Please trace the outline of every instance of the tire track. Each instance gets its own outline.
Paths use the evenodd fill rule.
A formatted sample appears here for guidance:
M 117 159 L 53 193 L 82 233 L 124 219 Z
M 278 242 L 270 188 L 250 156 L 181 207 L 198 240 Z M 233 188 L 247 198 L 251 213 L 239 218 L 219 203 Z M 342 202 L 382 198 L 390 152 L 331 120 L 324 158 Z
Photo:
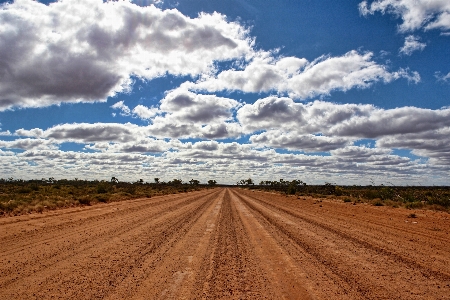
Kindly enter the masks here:
M 250 210 L 255 212 L 271 228 L 299 246 L 304 251 L 310 255 L 335 275 L 330 277 L 337 285 L 341 279 L 345 284 L 340 283 L 344 294 L 357 292 L 364 299 L 391 299 L 392 297 L 400 299 L 420 299 L 425 295 L 436 297 L 440 295 L 445 298 L 446 292 L 440 288 L 445 286 L 448 294 L 448 276 L 441 272 L 435 272 L 415 263 L 411 264 L 409 260 L 402 260 L 386 251 L 382 251 L 377 247 L 341 232 L 337 229 L 302 216 L 296 214 L 289 210 L 282 208 L 279 203 L 273 204 L 267 201 L 248 196 L 243 196 L 237 191 L 237 195 Z M 403 291 L 402 297 L 398 296 L 399 291 Z M 293 251 L 292 256 L 297 255 Z M 378 288 L 383 285 L 383 289 Z
M 170 245 L 169 241 L 173 234 L 182 234 L 182 229 L 185 223 L 195 216 L 199 215 L 218 191 L 211 194 L 184 201 L 181 207 L 168 206 L 164 211 L 156 211 L 150 218 L 155 217 L 150 222 L 143 212 L 137 215 L 140 217 L 136 219 L 134 214 L 128 216 L 127 220 L 132 221 L 125 224 L 119 224 L 120 229 L 114 228 L 93 236 L 70 249 L 71 246 L 59 250 L 55 253 L 50 254 L 52 262 L 49 264 L 39 265 L 40 257 L 35 258 L 34 262 L 38 266 L 24 265 L 14 270 L 25 270 L 12 281 L 6 282 L 6 288 L 18 291 L 30 284 L 35 286 L 37 282 L 47 288 L 51 286 L 53 291 L 66 287 L 65 291 L 70 291 L 74 284 L 78 287 L 86 286 L 91 287 L 96 284 L 100 286 L 107 284 L 107 288 L 103 289 L 93 288 L 103 295 L 113 286 L 118 284 L 124 275 L 120 271 L 118 276 L 112 276 L 108 282 L 98 280 L 100 274 L 105 273 L 102 268 L 118 268 L 118 270 L 129 272 L 135 264 L 139 264 L 139 259 L 149 255 L 163 245 Z M 109 242 L 112 235 L 122 248 L 124 244 L 128 243 L 127 248 L 121 251 L 115 251 L 116 245 Z M 96 268 L 90 268 L 86 265 L 95 260 Z M 104 227 L 102 223 L 89 229 L 94 230 Z M 45 297 L 45 292 L 39 292 L 35 297 Z M 5 281 L 0 291 L 5 291 Z M 130 258 L 123 258 L 126 252 Z M 73 266 L 68 263 L 74 261 Z M 84 261 L 78 265 L 77 261 Z M 159 213 L 159 217 L 154 216 Z M 79 288 L 74 290 L 79 291 Z
M 46 230 L 51 230 L 50 234 L 57 230 L 56 236 L 49 237 L 40 242 L 41 238 L 38 243 L 33 243 L 25 248 L 20 248 L 14 247 L 13 250 L 2 251 L 3 262 L 13 252 L 16 259 L 14 265 L 9 264 L 5 264 L 0 269 L 3 275 L 0 284 L 0 288 L 5 285 L 9 284 L 18 278 L 13 275 L 21 270 L 28 270 L 29 273 L 48 268 L 69 257 L 92 249 L 97 242 L 101 241 L 106 242 L 111 235 L 116 236 L 128 231 L 130 226 L 137 228 L 146 224 L 148 219 L 160 214 L 164 214 L 175 209 L 180 209 L 198 200 L 194 196 L 185 200 L 181 198 L 179 203 L 173 203 L 172 201 L 160 210 L 150 212 L 146 210 L 140 211 L 133 209 L 120 212 L 120 218 L 109 213 L 105 213 L 111 219 L 109 222 L 107 217 L 101 218 L 89 219 L 89 224 L 83 226 L 79 229 L 75 228 L 73 232 L 68 232 L 66 227 L 52 227 Z M 130 218 L 130 213 L 135 213 L 133 218 Z M 36 253 L 35 250 L 39 246 L 40 251 Z M 14 243 L 5 243 L 6 247 Z M 22 275 L 27 275 L 26 271 L 22 271 Z M 57 234 L 62 231 L 66 233 Z M 81 225 L 78 221 L 76 225 Z M 20 256 L 19 260 L 17 260 L 17 256 Z M 209 193 L 205 196 L 209 197 Z M 41 234 L 49 234 L 45 232 Z M 41 246 L 45 243 L 45 247 Z
M 246 195 L 246 196 L 251 198 L 257 201 L 263 202 L 265 206 L 268 206 L 280 212 L 282 212 L 296 218 L 313 225 L 321 228 L 342 238 L 350 241 L 354 244 L 365 248 L 370 249 L 378 253 L 394 259 L 399 262 L 412 267 L 420 270 L 425 277 L 435 277 L 445 281 L 450 281 L 450 274 L 442 271 L 438 270 L 431 269 L 405 256 L 390 250 L 368 242 L 369 241 L 362 240 L 333 227 L 321 222 L 319 222 L 309 217 L 303 216 L 282 207 L 269 202 L 265 200 L 260 199 Z
M 54 225 L 47 225 L 43 228 L 38 228 L 41 230 L 24 232 L 4 237 L 0 239 L 0 244 L 6 244 L 15 245 L 15 248 L 11 247 L 6 251 L 14 251 L 29 246 L 37 246 L 32 242 L 27 242 L 35 238 L 39 238 L 39 243 L 45 243 L 56 238 L 63 237 L 67 237 L 68 233 L 66 232 L 51 237 L 43 240 L 42 236 L 38 235 L 48 235 L 48 233 L 43 231 L 63 231 L 67 229 L 71 230 L 71 227 L 79 226 L 82 224 L 84 228 L 74 232 L 75 235 L 82 231 L 91 228 L 86 228 L 86 223 L 91 223 L 100 221 L 107 218 L 114 219 L 108 224 L 103 225 L 110 225 L 127 218 L 129 213 L 140 212 L 146 209 L 153 208 L 162 205 L 169 205 L 177 201 L 181 201 L 185 204 L 198 196 L 194 195 L 190 195 L 187 197 L 183 197 L 182 195 L 174 199 L 156 201 L 158 202 L 148 201 L 151 199 L 140 199 L 137 206 L 126 207 L 125 209 L 121 210 L 116 206 L 117 210 L 109 211 L 105 213 L 103 209 L 93 206 L 91 210 L 99 210 L 103 212 L 99 215 L 90 216 L 83 219 L 61 223 Z M 52 216 L 47 216 L 40 218 L 35 218 L 26 221 L 30 222 L 34 222 L 32 221 L 48 218 L 52 218 Z M 122 219 L 118 219 L 118 215 L 123 216 Z M 144 201 L 147 203 L 141 204 L 140 202 Z M 70 212 L 73 213 L 78 213 L 81 211 Z M 14 224 L 17 222 L 13 222 L 9 224 Z M 172 204 L 174 206 L 180 204 Z
M 202 299 L 257 299 L 268 298 L 274 299 L 270 294 L 272 293 L 266 284 L 267 278 L 255 260 L 255 256 L 244 227 L 235 207 L 232 204 L 229 190 L 227 189 L 224 198 L 222 208 L 220 212 L 217 226 L 214 230 L 210 248 L 203 262 L 201 269 L 201 273 L 207 274 L 206 279 L 202 280 L 197 285 L 203 284 L 202 294 L 196 296 L 201 296 Z M 200 299 L 200 297 L 195 297 L 195 299 Z
M 77 212 L 62 210 L 37 218 L 13 217 L 9 220 L 0 220 L 0 299 L 194 299 L 431 299 L 450 299 L 450 249 L 450 241 L 443 239 L 426 246 L 427 237 L 422 234 L 414 235 L 400 217 L 395 221 L 403 226 L 397 230 L 383 225 L 383 218 L 375 225 L 377 215 L 372 215 L 376 208 L 337 205 L 323 201 L 323 207 L 306 201 L 294 201 L 287 197 L 235 189 L 218 189 L 94 206 Z M 406 242 L 412 246 L 411 237 L 422 248 L 416 254 L 413 247 L 404 248 L 394 245 Z M 435 251 L 433 255 L 443 255 L 434 263 L 430 264 L 426 252 Z M 431 219 L 442 231 L 450 227 L 439 219 Z M 357 217 L 345 220 L 351 213 L 360 213 Z M 403 228 L 408 228 L 407 237 L 401 237 Z M 440 238 L 445 237 L 445 232 L 438 232 Z M 364 223 L 365 215 L 372 218 Z M 439 261 L 443 266 L 436 270 Z
M 110 299 L 140 299 L 144 298 L 151 299 L 195 299 L 194 293 L 200 288 L 194 284 L 198 278 L 205 278 L 205 275 L 199 272 L 201 262 L 209 246 L 212 229 L 216 226 L 218 217 L 223 201 L 224 193 L 223 189 L 218 196 L 211 200 L 211 204 L 202 214 L 183 236 L 173 244 L 171 248 L 161 257 L 159 265 L 152 265 L 150 273 L 150 263 L 146 267 L 144 263 L 142 270 L 144 275 L 138 290 L 134 291 L 118 290 L 114 294 Z
M 311 293 L 313 285 L 309 281 L 303 269 L 298 266 L 296 262 L 283 247 L 278 244 L 276 238 L 273 237 L 273 231 L 269 231 L 236 196 L 233 192 L 232 197 L 233 205 L 236 207 L 247 233 L 258 262 L 261 268 L 264 272 L 270 286 L 270 290 L 273 294 L 272 299 L 299 299 L 303 300 L 314 299 L 318 296 Z M 266 298 L 270 294 L 264 293 Z

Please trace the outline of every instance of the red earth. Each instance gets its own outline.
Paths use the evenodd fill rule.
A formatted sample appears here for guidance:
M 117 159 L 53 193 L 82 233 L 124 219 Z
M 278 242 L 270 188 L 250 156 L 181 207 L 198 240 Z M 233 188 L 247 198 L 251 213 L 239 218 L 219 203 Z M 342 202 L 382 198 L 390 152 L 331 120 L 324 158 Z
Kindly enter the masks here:
M 125 201 L 0 219 L 0 299 L 446 299 L 450 299 L 450 214 L 443 212 L 374 206 L 283 195 L 242 189 L 217 188 L 188 193 Z M 413 212 L 416 218 L 409 216 Z

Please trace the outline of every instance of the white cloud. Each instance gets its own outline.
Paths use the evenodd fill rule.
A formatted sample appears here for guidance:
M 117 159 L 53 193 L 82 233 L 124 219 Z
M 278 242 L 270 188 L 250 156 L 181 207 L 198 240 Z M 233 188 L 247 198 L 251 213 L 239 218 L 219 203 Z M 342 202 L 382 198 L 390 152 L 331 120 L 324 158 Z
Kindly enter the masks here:
M 439 72 L 437 72 L 436 71 L 435 76 L 439 82 L 440 81 L 447 82 L 449 79 L 450 81 L 450 71 L 447 75 L 443 75 Z
M 242 133 L 242 128 L 239 124 L 234 122 L 229 122 L 231 123 L 212 124 L 204 126 L 201 128 L 199 137 L 209 139 L 217 139 L 230 138 L 234 137 L 235 138 L 241 135 Z
M 291 98 L 266 97 L 268 98 L 261 99 L 252 104 L 246 104 L 237 111 L 237 118 L 244 129 L 248 133 L 258 130 L 265 130 L 275 128 L 282 128 L 286 130 L 297 127 L 301 127 L 307 123 L 304 117 L 306 110 L 305 105 L 296 103 Z
M 280 130 L 271 130 L 250 137 L 250 141 L 254 144 L 274 148 L 293 150 L 301 150 L 305 152 L 325 152 L 343 147 L 350 143 L 349 139 L 341 137 L 335 137 L 319 136 L 311 134 L 300 135 L 296 132 L 284 132 Z
M 10 136 L 13 134 L 8 130 L 4 131 L 0 131 L 0 136 Z
M 124 116 L 129 116 L 131 113 L 131 109 L 130 111 L 129 107 L 124 104 L 124 101 L 120 101 L 111 106 L 111 108 L 116 109 L 121 111 L 121 113 L 120 114 Z
M 11 135 L 19 138 L 12 141 L 0 141 L 0 149 L 22 149 L 26 152 L 7 156 L 8 160 L 0 163 L 3 174 L 40 175 L 39 171 L 19 162 L 32 162 L 67 177 L 61 168 L 73 169 L 73 174 L 85 174 L 94 177 L 105 173 L 127 176 L 126 171 L 135 174 L 145 174 L 145 168 L 153 168 L 151 172 L 162 172 L 166 174 L 192 174 L 203 169 L 230 175 L 222 177 L 227 181 L 236 176 L 264 170 L 258 177 L 272 171 L 286 178 L 290 174 L 298 174 L 298 168 L 312 168 L 308 174 L 321 177 L 320 172 L 352 175 L 369 174 L 373 176 L 390 176 L 405 181 L 402 176 L 446 172 L 450 163 L 450 153 L 448 137 L 450 132 L 450 109 L 444 108 L 435 110 L 412 107 L 385 109 L 359 104 L 338 104 L 322 101 L 306 103 L 296 103 L 290 98 L 268 97 L 243 106 L 234 100 L 208 95 L 198 95 L 179 89 L 171 92 L 161 101 L 161 113 L 149 120 L 151 124 L 147 126 L 139 126 L 134 124 L 98 123 L 61 124 L 44 130 L 39 128 L 17 130 Z M 173 138 L 185 138 L 218 139 L 238 136 L 244 133 L 251 134 L 248 145 L 235 142 L 202 141 L 194 143 L 182 142 Z M 81 144 L 93 153 L 59 151 L 54 149 L 66 142 L 73 142 Z M 392 154 L 392 149 L 410 149 L 413 154 L 424 157 L 427 161 L 418 161 Z M 329 152 L 329 156 L 290 153 L 284 154 L 277 153 L 274 149 L 300 150 L 306 152 Z M 353 146 L 354 141 L 364 138 L 375 139 L 376 148 Z M 283 166 L 284 171 L 279 171 L 277 166 Z M 221 169 L 226 165 L 230 169 Z
M 60 143 L 65 142 L 90 143 L 95 142 L 128 142 L 137 140 L 146 136 L 146 129 L 147 128 L 128 123 L 124 124 L 114 123 L 96 123 L 92 124 L 86 123 L 75 123 L 71 124 L 62 124 L 54 126 L 46 130 L 36 128 L 31 130 L 26 130 L 22 129 L 16 130 L 15 135 L 22 136 L 52 139 Z
M 221 72 L 216 76 L 205 76 L 195 83 L 185 83 L 183 87 L 191 90 L 212 92 L 226 90 L 236 90 L 257 93 L 274 91 L 280 93 L 288 93 L 290 97 L 305 99 L 322 95 L 327 95 L 334 91 L 347 91 L 354 88 L 367 88 L 377 82 L 387 83 L 403 77 L 416 82 L 420 80 L 419 73 L 401 69 L 396 72 L 389 72 L 386 67 L 373 61 L 371 52 L 362 53 L 351 51 L 339 57 L 322 56 L 311 62 L 294 57 L 275 58 L 269 53 L 261 53 L 257 56 L 242 70 L 229 69 Z
M 32 137 L 38 138 L 43 136 L 45 131 L 39 128 L 33 128 L 35 129 L 27 130 L 23 129 L 19 129 L 15 131 L 15 135 L 19 136 Z
M 271 161 L 270 155 L 276 155 L 275 151 L 270 149 L 260 150 L 255 149 L 253 145 L 247 144 L 240 144 L 236 142 L 226 143 L 220 143 L 213 141 L 204 141 L 191 144 L 189 143 L 177 153 L 169 153 L 167 157 L 179 157 L 195 159 L 198 162 L 215 159 L 213 160 L 225 159 L 229 162 L 243 160 L 262 162 Z
M 443 109 L 435 110 L 412 107 L 402 107 L 393 109 L 374 109 L 369 116 L 354 116 L 335 125 L 328 131 L 330 134 L 342 136 L 351 136 L 365 138 L 376 138 L 384 136 L 399 134 L 415 134 L 450 126 L 450 109 Z
M 252 104 L 246 104 L 238 110 L 237 117 L 245 132 L 249 133 L 259 130 L 277 129 L 286 132 L 295 132 L 299 134 L 321 134 L 332 137 L 373 138 L 398 134 L 417 133 L 444 128 L 450 126 L 450 109 L 441 109 L 435 110 L 412 107 L 405 107 L 390 109 L 377 108 L 371 105 L 351 104 L 337 104 L 321 101 L 316 101 L 309 103 L 296 103 L 290 98 L 267 97 Z
M 231 110 L 239 104 L 238 102 L 232 99 L 220 97 L 213 95 L 205 95 L 197 94 L 181 89 L 177 89 L 167 94 L 165 98 L 161 100 L 160 110 L 169 113 L 172 118 L 185 122 L 190 122 L 198 124 L 211 124 L 228 120 L 232 118 L 232 114 Z
M 430 130 L 417 134 L 412 133 L 408 134 L 387 136 L 377 140 L 377 147 L 406 149 L 412 149 L 412 153 L 419 156 L 430 158 L 428 162 L 438 165 L 450 165 L 450 127 L 445 127 L 434 130 Z
M 0 148 L 13 149 L 31 150 L 32 149 L 57 149 L 57 147 L 54 142 L 49 140 L 43 139 L 33 139 L 27 138 L 25 139 L 18 139 L 11 141 L 4 141 L 0 140 Z
M 169 92 L 161 102 L 159 109 L 161 114 L 149 120 L 153 123 L 148 126 L 149 133 L 154 136 L 161 138 L 219 138 L 236 137 L 241 133 L 241 129 L 239 125 L 233 121 L 233 109 L 239 106 L 239 102 L 232 99 L 210 95 L 195 94 L 181 88 Z
M 215 61 L 226 60 L 245 57 L 253 52 L 247 29 L 235 22 L 227 22 L 225 16 L 217 13 L 211 14 L 200 14 L 195 20 L 185 16 L 175 9 L 164 11 L 154 6 L 140 7 L 127 1 L 77 0 L 65 0 L 47 5 L 33 1 L 18 1 L 3 5 L 0 10 L 0 21 L 3 25 L 0 30 L 0 56 L 2 60 L 0 67 L 1 80 L 0 85 L 0 110 L 16 107 L 39 107 L 66 102 L 105 101 L 108 96 L 131 89 L 133 75 L 148 80 L 168 73 L 176 75 L 197 75 L 209 71 Z
M 157 114 L 159 113 L 159 109 L 154 107 L 152 107 L 150 108 L 142 105 L 138 105 L 132 110 L 133 114 L 142 119 L 149 119 L 153 117 Z
M 389 13 L 402 18 L 403 23 L 399 27 L 399 31 L 404 32 L 414 31 L 420 29 L 429 30 L 433 29 L 450 30 L 450 2 L 445 0 L 376 0 L 378 1 L 373 1 L 369 6 L 368 1 L 364 1 L 359 4 L 359 10 L 362 15 L 374 14 L 376 12 Z
M 87 145 L 86 149 L 94 150 L 103 152 L 122 153 L 161 153 L 166 151 L 174 147 L 176 143 L 172 142 L 168 142 L 163 140 L 159 140 L 150 138 L 144 138 L 136 141 L 121 143 L 95 143 L 92 145 Z
M 222 183 L 234 183 L 243 178 L 251 177 L 258 182 L 262 180 L 295 179 L 303 179 L 309 184 L 326 182 L 330 180 L 330 175 L 337 176 L 332 180 L 338 184 L 353 183 L 365 184 L 360 180 L 369 176 L 380 182 L 407 183 L 417 180 L 427 181 L 427 177 L 432 174 L 436 184 L 436 176 L 446 178 L 448 169 L 440 165 L 424 164 L 391 154 L 390 150 L 351 146 L 330 151 L 331 156 L 277 153 L 272 149 L 259 149 L 251 145 L 232 142 L 203 141 L 194 143 L 174 141 L 164 145 L 163 141 L 149 139 L 141 144 L 176 147 L 177 151 L 167 151 L 160 154 L 143 155 L 142 149 L 128 153 L 114 151 L 122 151 L 121 143 L 97 143 L 91 148 L 97 150 L 118 147 L 100 152 L 89 153 L 57 150 L 28 150 L 22 153 L 0 150 L 0 166 L 3 176 L 28 179 L 45 177 L 49 174 L 56 178 L 109 179 L 112 175 L 122 180 L 136 181 L 139 177 L 151 182 L 156 175 L 166 181 L 175 178 L 186 180 L 194 177 L 205 183 L 208 179 L 215 179 Z M 123 145 L 132 145 L 128 142 Z
M 309 103 L 297 103 L 289 98 L 268 97 L 258 100 L 252 104 L 246 104 L 237 111 L 237 118 L 246 132 L 250 133 L 257 130 L 262 130 L 277 129 L 285 131 L 294 131 L 300 134 L 308 134 L 327 133 L 336 125 L 358 116 L 364 116 L 368 117 L 375 108 L 371 105 L 343 104 L 337 104 L 321 101 L 316 101 Z
M 4 160 L 5 155 L 6 156 L 10 156 L 10 157 L 15 155 L 15 153 L 11 151 L 4 151 L 0 149 L 0 156 L 2 156 Z
M 415 51 L 422 51 L 426 46 L 426 44 L 424 43 L 419 42 L 420 38 L 412 35 L 406 36 L 404 46 L 399 49 L 399 51 L 401 54 L 410 55 Z
M 164 1 L 162 0 L 132 0 L 130 1 L 140 6 L 148 6 L 153 4 L 154 5 L 160 5 L 164 3 Z
M 111 108 L 116 109 L 122 111 L 119 113 L 123 116 L 131 116 L 136 118 L 145 119 L 149 119 L 161 112 L 158 108 L 152 107 L 151 108 L 141 105 L 137 105 L 132 111 L 126 104 L 125 106 L 124 101 L 120 101 L 111 106 Z

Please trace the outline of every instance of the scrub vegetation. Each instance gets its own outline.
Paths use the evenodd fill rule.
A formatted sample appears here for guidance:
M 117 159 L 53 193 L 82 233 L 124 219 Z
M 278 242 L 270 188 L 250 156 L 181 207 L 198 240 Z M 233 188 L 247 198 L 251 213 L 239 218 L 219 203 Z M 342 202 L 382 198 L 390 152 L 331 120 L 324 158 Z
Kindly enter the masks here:
M 141 179 L 134 182 L 120 182 L 116 177 L 112 177 L 110 181 L 98 180 L 91 181 L 75 179 L 71 180 L 64 179 L 58 180 L 52 178 L 37 180 L 31 180 L 27 181 L 19 179 L 0 179 L 0 216 L 18 215 L 67 207 L 81 206 L 139 198 L 149 197 L 160 195 L 173 194 L 198 190 L 215 185 L 215 180 L 210 180 L 207 185 L 200 184 L 200 181 L 193 179 L 187 183 L 183 183 L 181 179 L 174 179 L 168 182 L 160 182 L 159 178 L 155 178 L 154 182 L 148 183 Z
M 261 181 L 259 185 L 248 184 L 254 182 L 250 179 L 239 181 L 240 185 L 245 186 L 251 189 L 259 189 L 276 191 L 290 195 L 305 196 L 310 196 L 318 198 L 323 198 L 338 199 L 344 202 L 359 203 L 369 203 L 376 206 L 381 206 L 404 207 L 412 209 L 417 208 L 426 208 L 430 209 L 450 211 L 450 187 L 446 186 L 388 186 L 384 185 L 376 186 L 372 185 L 366 186 L 338 186 L 331 183 L 327 183 L 323 185 L 308 185 L 304 182 L 300 180 L 286 181 L 282 179 L 278 181 Z

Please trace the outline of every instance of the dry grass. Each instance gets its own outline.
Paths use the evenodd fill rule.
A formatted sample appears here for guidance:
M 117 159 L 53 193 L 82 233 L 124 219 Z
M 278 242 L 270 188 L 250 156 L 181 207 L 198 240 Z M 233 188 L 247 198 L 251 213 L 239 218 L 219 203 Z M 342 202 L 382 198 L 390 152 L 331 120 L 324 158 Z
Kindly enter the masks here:
M 91 205 L 99 203 L 105 203 L 145 197 L 150 198 L 154 196 L 199 190 L 207 187 L 200 185 L 176 184 L 177 185 L 161 183 L 162 184 L 135 182 L 137 183 L 94 181 L 66 180 L 53 181 L 34 180 L 30 181 L 16 180 L 6 180 L 0 179 L 0 216 L 4 216 L 21 215 L 36 212 L 40 212 L 68 207 Z
M 430 187 L 416 186 L 387 186 L 383 185 L 377 186 L 337 186 L 328 183 L 324 185 L 307 185 L 301 181 L 291 182 L 287 181 L 266 181 L 264 185 L 254 186 L 250 186 L 247 188 L 255 188 L 265 190 L 272 190 L 287 194 L 292 194 L 292 190 L 295 189 L 295 195 L 299 196 L 311 196 L 315 198 L 330 198 L 337 199 L 344 202 L 355 204 L 365 202 L 375 206 L 404 207 L 410 209 L 425 209 L 438 210 L 450 212 L 450 187 L 446 186 L 437 187 L 435 186 Z M 296 183 L 301 182 L 301 185 Z

